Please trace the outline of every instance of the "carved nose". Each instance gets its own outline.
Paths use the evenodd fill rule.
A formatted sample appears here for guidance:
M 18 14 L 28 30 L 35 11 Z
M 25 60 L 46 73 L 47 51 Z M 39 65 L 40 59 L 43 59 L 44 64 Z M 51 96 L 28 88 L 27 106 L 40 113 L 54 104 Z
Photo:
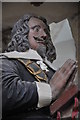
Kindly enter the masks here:
M 46 40 L 47 36 L 47 34 L 43 31 L 42 35 L 41 36 L 42 39 Z
M 42 36 L 40 37 L 44 40 L 46 40 L 47 36 Z

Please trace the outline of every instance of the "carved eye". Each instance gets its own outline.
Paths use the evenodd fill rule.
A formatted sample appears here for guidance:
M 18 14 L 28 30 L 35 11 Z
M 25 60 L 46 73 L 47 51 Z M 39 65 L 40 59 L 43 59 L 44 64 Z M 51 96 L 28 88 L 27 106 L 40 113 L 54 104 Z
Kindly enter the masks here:
M 31 28 L 32 29 L 36 32 L 40 32 L 39 31 L 41 27 L 38 25 L 36 25 Z
M 38 33 L 40 28 L 39 27 L 35 27 L 34 31 L 35 29 L 36 33 L 37 31 Z

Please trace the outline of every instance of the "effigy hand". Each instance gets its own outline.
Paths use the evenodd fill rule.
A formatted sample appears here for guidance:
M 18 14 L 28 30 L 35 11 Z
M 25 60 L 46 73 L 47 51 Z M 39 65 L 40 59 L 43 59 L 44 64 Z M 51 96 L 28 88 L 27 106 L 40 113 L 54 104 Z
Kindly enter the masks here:
M 72 73 L 75 73 L 76 75 L 76 72 L 73 72 L 76 70 L 77 66 L 77 65 L 76 61 L 69 59 L 62 65 L 63 66 L 59 69 L 58 69 L 52 77 L 50 81 L 50 84 L 52 92 L 52 96 L 53 100 L 59 95 L 65 86 L 69 79 L 71 75 L 74 76 L 72 75 L 76 76 Z M 72 78 L 74 78 L 73 76 Z

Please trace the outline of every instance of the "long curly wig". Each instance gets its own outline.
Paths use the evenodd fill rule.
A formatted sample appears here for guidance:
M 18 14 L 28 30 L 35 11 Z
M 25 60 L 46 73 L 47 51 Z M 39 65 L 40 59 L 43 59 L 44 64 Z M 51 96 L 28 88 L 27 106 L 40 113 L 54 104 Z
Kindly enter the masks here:
M 49 38 L 46 42 L 46 49 L 47 47 L 46 51 L 46 55 L 47 59 L 51 62 L 53 62 L 54 59 L 56 59 L 56 51 L 51 39 L 50 35 L 50 31 L 47 21 L 44 17 L 34 15 L 26 14 L 28 15 L 24 15 L 20 20 L 15 23 L 11 32 L 11 40 L 9 44 L 8 43 L 8 47 L 6 51 L 7 52 L 13 51 L 24 52 L 28 50 L 29 50 L 30 47 L 28 39 L 29 28 L 28 23 L 30 19 L 30 18 L 34 17 L 39 19 L 43 21 L 47 27 L 47 28 L 49 31 L 48 36 L 49 34 Z

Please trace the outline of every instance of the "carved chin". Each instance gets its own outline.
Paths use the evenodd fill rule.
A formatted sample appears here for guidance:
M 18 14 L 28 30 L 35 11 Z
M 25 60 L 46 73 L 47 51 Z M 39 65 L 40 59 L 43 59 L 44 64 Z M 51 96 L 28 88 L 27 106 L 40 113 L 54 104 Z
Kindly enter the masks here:
M 42 45 L 39 44 L 39 48 L 38 46 L 37 51 L 42 58 L 45 58 L 46 54 L 46 46 Z

